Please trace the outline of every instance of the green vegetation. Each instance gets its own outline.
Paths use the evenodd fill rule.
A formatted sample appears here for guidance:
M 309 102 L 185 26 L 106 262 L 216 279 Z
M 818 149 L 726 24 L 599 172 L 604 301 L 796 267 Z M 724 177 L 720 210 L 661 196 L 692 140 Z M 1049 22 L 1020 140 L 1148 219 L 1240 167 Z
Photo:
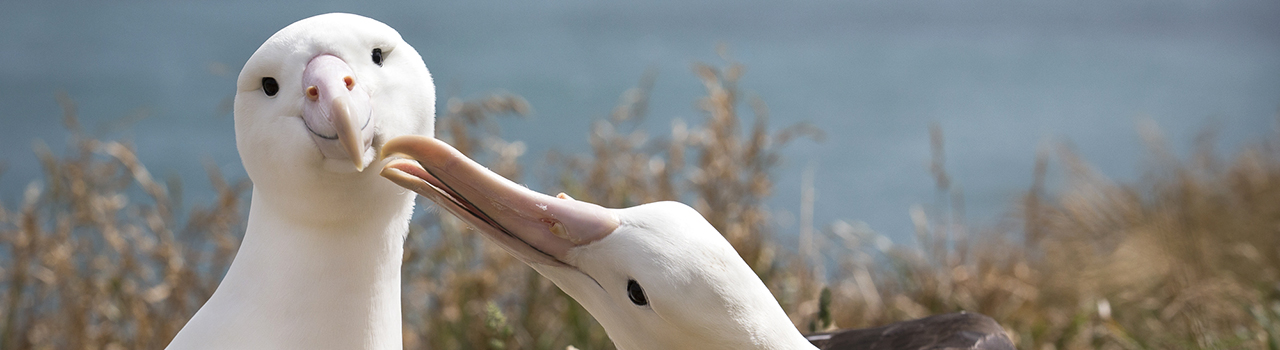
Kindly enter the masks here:
M 1056 151 L 1055 161 L 1040 156 L 1022 202 L 1010 203 L 1010 216 L 994 227 L 971 227 L 956 218 L 960 199 L 905 210 L 916 222 L 917 247 L 895 246 L 868 229 L 840 221 L 813 231 L 804 254 L 782 248 L 764 201 L 770 194 L 779 148 L 799 137 L 821 138 L 819 133 L 804 124 L 771 131 L 764 102 L 743 98 L 736 85 L 743 67 L 731 63 L 726 67 L 697 65 L 694 70 L 708 92 L 697 102 L 705 117 L 690 124 L 675 122 L 669 134 L 650 137 L 641 130 L 652 75 L 626 94 L 609 117 L 594 124 L 588 139 L 592 152 L 584 155 L 548 154 L 556 185 L 575 198 L 617 207 L 659 200 L 680 200 L 696 207 L 721 231 L 772 290 L 797 325 L 805 330 L 838 327 L 866 327 L 933 314 L 967 310 L 992 316 L 1007 328 L 1021 349 L 1280 348 L 1280 134 L 1248 146 L 1231 159 L 1220 159 L 1205 145 L 1188 161 L 1169 156 L 1154 129 L 1145 130 L 1154 162 L 1141 183 L 1118 184 L 1097 175 L 1065 146 Z M 180 181 L 157 182 L 124 143 L 92 139 L 79 129 L 73 104 L 63 101 L 73 146 L 61 156 L 37 146 L 45 176 L 17 206 L 0 206 L 0 349 L 161 349 L 212 292 L 235 253 L 243 227 L 249 185 L 246 179 L 227 181 L 211 166 L 208 175 L 219 194 L 214 201 L 182 208 Z M 403 311 L 406 348 L 467 349 L 596 349 L 612 347 L 601 327 L 576 303 L 536 273 L 447 214 L 432 210 L 416 218 L 405 250 Z M 494 119 L 501 115 L 526 115 L 531 108 L 518 96 L 495 95 L 472 101 L 449 99 L 438 121 L 439 136 L 507 177 L 521 178 L 522 144 L 501 139 Z M 934 128 L 934 172 L 942 198 L 958 197 L 943 167 L 940 130 Z M 1043 185 L 1050 163 L 1064 168 L 1065 186 L 1049 191 Z

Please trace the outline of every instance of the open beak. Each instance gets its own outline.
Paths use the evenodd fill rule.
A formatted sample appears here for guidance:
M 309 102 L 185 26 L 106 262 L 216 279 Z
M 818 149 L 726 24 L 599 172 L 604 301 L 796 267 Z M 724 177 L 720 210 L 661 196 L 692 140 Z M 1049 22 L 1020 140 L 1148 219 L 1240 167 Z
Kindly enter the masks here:
M 563 194 L 553 197 L 536 192 L 493 173 L 444 142 L 426 136 L 408 135 L 394 138 L 382 146 L 382 157 L 397 156 L 409 158 L 393 160 L 383 167 L 381 175 L 401 186 L 421 194 L 465 221 L 508 251 L 527 263 L 538 263 L 555 266 L 564 266 L 567 253 L 572 248 L 600 240 L 615 230 L 619 224 L 617 216 L 613 211 L 594 204 L 575 200 Z
M 348 159 L 354 164 L 357 171 L 361 171 L 373 160 L 364 153 L 371 147 L 373 128 L 367 127 L 372 118 L 368 89 L 358 83 L 353 71 L 345 61 L 333 55 L 320 55 L 311 60 L 304 71 L 302 81 L 306 98 L 303 110 L 303 119 L 314 140 L 326 158 L 339 160 Z

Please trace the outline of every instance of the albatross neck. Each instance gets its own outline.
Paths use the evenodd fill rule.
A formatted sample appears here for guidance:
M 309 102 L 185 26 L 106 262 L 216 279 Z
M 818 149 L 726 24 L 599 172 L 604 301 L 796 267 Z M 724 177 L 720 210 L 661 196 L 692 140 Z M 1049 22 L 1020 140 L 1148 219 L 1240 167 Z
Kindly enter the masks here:
M 408 229 L 408 220 L 412 212 L 412 197 L 407 195 L 382 196 L 386 200 L 367 203 L 347 203 L 351 207 L 359 207 L 352 220 L 298 220 L 297 207 L 254 189 L 244 240 L 226 276 L 203 310 L 214 310 L 216 327 L 237 328 L 232 334 L 241 339 L 258 339 L 262 344 L 236 344 L 254 347 L 373 349 L 402 347 L 401 290 L 400 271 L 403 252 L 403 238 Z M 338 215 L 334 213 L 316 213 L 322 215 Z

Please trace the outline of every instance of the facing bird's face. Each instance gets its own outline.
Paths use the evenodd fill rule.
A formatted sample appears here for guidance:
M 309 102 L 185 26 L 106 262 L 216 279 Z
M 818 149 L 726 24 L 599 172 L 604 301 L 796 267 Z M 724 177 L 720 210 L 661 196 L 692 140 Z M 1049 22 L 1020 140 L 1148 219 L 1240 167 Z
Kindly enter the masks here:
M 280 30 L 263 43 L 246 63 L 238 78 L 234 109 L 238 150 L 247 172 L 258 189 L 293 192 L 354 186 L 353 179 L 366 182 L 383 181 L 374 174 L 362 170 L 375 166 L 379 149 L 386 140 L 399 135 L 433 135 L 435 93 L 431 77 L 419 54 L 392 28 L 378 21 L 353 14 L 331 13 L 303 19 Z
M 432 138 L 409 136 L 388 141 L 382 152 L 388 156 L 409 158 L 390 161 L 381 174 L 401 186 L 425 196 L 464 221 L 551 280 L 591 312 L 620 349 L 741 348 L 767 348 L 764 341 L 789 331 L 802 340 L 770 292 L 724 237 L 694 209 L 677 202 L 657 202 L 624 209 L 610 209 L 561 195 L 555 197 L 538 193 L 495 174 L 443 142 Z

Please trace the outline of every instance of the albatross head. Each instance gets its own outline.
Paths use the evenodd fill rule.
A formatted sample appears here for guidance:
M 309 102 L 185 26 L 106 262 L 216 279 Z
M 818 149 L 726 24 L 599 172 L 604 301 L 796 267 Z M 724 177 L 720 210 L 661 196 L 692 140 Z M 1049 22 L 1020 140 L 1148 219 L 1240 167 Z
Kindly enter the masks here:
M 298 203 L 363 203 L 355 197 L 401 192 L 365 168 L 376 167 L 378 150 L 385 141 L 400 134 L 432 135 L 435 95 L 431 77 L 420 56 L 394 29 L 378 21 L 353 14 L 333 13 L 315 16 L 293 23 L 271 36 L 247 61 L 238 78 L 234 106 L 237 146 L 245 168 L 257 190 L 278 193 L 270 196 L 296 199 Z
M 243 165 L 254 185 L 244 238 L 229 269 L 213 294 L 170 343 L 169 349 L 398 348 L 401 343 L 400 283 L 403 240 L 413 208 L 413 195 L 365 168 L 383 166 L 375 156 L 386 140 L 402 135 L 432 135 L 434 115 L 434 86 L 421 57 L 393 29 L 377 21 L 352 14 L 325 14 L 297 21 L 272 35 L 247 61 L 238 78 L 234 105 L 236 141 Z
M 625 209 L 609 209 L 562 195 L 547 196 L 514 183 L 482 167 L 443 142 L 431 138 L 410 136 L 389 140 L 382 153 L 407 158 L 390 161 L 381 174 L 400 185 L 425 196 L 462 219 L 545 276 L 582 304 L 603 326 L 620 349 L 694 349 L 810 348 L 765 286 L 722 235 L 695 210 L 678 202 L 658 202 Z

